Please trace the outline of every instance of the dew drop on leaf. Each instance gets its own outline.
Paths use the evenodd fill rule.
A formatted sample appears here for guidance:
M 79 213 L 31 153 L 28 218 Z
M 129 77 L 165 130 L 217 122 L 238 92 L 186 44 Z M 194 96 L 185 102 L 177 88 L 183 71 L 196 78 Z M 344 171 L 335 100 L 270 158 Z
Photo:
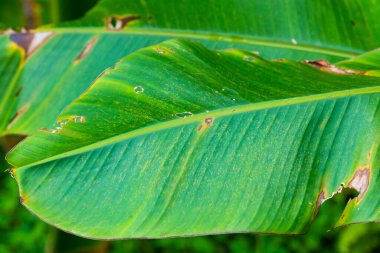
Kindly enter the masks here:
M 83 116 L 77 116 L 74 118 L 74 122 L 77 123 L 83 123 L 85 121 L 85 117 Z
M 255 59 L 251 56 L 245 56 L 242 58 L 246 61 L 252 61 Z
M 239 92 L 233 89 L 231 89 L 227 87 L 223 87 L 222 90 L 223 93 L 230 96 L 237 95 L 239 95 Z
M 178 117 L 183 118 L 188 117 L 194 115 L 190 112 L 184 112 L 180 113 L 176 113 L 175 116 Z
M 65 120 L 60 121 L 58 125 L 59 125 L 60 128 L 62 128 L 70 121 L 67 119 L 63 119 Z
M 134 92 L 137 94 L 139 94 L 144 92 L 144 88 L 143 87 L 139 85 L 139 86 L 134 87 Z

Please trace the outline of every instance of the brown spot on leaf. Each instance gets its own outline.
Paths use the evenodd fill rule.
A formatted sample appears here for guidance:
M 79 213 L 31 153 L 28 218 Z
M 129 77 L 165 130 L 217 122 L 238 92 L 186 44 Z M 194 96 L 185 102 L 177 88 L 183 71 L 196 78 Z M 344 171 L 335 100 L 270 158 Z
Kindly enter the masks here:
M 362 199 L 366 192 L 368 188 L 370 180 L 370 169 L 368 166 L 361 169 L 357 170 L 354 175 L 353 177 L 348 184 L 347 187 L 356 189 L 359 193 L 357 200 L 359 201 Z
M 12 178 L 15 178 L 15 175 L 14 177 L 15 173 L 15 168 L 11 168 L 9 171 Z
M 170 52 L 175 54 L 175 52 L 172 48 L 168 48 L 168 52 L 169 50 Z
M 211 123 L 212 125 L 213 119 L 214 118 L 206 118 L 202 124 L 200 126 L 199 124 L 198 131 L 199 131 L 208 127 L 210 127 Z
M 141 16 L 130 16 L 119 18 L 121 17 L 116 17 L 112 16 L 114 17 L 110 17 L 107 19 L 106 26 L 108 30 L 119 30 L 123 29 L 126 25 L 132 21 L 136 20 L 141 19 Z
M 21 85 L 16 91 L 15 94 L 16 97 L 18 97 L 23 88 Z
M 90 40 L 90 41 L 86 43 L 84 48 L 75 60 L 75 62 L 77 62 L 81 60 L 87 56 L 91 51 L 98 40 L 98 37 L 95 37 Z
M 204 120 L 206 121 L 205 122 L 208 127 L 213 121 L 213 118 L 208 118 Z
M 306 63 L 314 67 L 319 68 L 325 67 L 329 67 L 331 65 L 324 59 L 321 59 L 313 61 L 305 60 L 305 64 Z
M 156 52 L 160 54 L 167 54 L 167 50 L 166 52 L 163 48 L 159 47 L 156 47 Z
M 317 199 L 316 202 L 316 206 L 313 213 L 313 218 L 315 218 L 320 208 L 320 207 L 322 204 L 326 199 L 325 192 L 322 190 L 320 194 L 319 194 Z
M 372 148 L 368 153 L 368 157 L 367 155 L 368 160 L 371 160 L 372 154 Z
M 362 74 L 361 72 L 357 72 L 352 70 L 348 70 L 342 69 L 328 63 L 327 60 L 323 59 L 318 59 L 320 60 L 309 61 L 311 60 L 305 60 L 304 62 L 309 65 L 317 69 L 325 71 L 332 73 L 339 74 Z
M 42 128 L 38 130 L 42 132 L 52 133 L 52 130 L 50 130 L 46 128 Z
M 30 105 L 31 104 L 27 104 L 23 106 L 13 117 L 10 122 L 8 126 L 8 129 L 11 128 L 11 127 L 25 112 L 29 109 Z
M 32 33 L 15 33 L 10 35 L 10 39 L 14 42 L 19 46 L 23 48 L 26 53 L 28 54 L 29 48 L 31 43 L 34 38 L 35 35 Z
M 20 196 L 20 202 L 22 205 L 26 202 L 26 198 L 22 196 Z
M 32 54 L 46 42 L 53 34 L 54 33 L 48 32 L 43 32 L 41 33 L 18 33 L 12 34 L 10 35 L 10 39 L 19 46 L 23 48 L 26 54 L 26 57 L 28 57 Z

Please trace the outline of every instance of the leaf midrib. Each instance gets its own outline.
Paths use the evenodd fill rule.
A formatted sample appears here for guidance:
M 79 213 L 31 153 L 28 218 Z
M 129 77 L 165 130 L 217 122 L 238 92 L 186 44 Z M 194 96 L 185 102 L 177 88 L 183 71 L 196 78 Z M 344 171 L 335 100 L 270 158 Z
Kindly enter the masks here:
M 380 92 L 380 84 L 379 86 L 363 88 L 345 90 L 298 97 L 253 103 L 225 108 L 204 113 L 197 114 L 190 117 L 175 119 L 147 126 L 108 138 L 89 145 L 85 146 L 54 156 L 32 163 L 21 166 L 16 170 L 19 170 L 56 160 L 76 155 L 112 144 L 155 132 L 169 129 L 180 126 L 187 125 L 192 123 L 199 122 L 207 118 L 214 118 L 233 115 L 266 109 L 304 103 L 351 96 L 358 95 L 371 94 Z
M 360 50 L 346 50 L 323 47 L 307 44 L 294 44 L 290 41 L 293 38 L 289 38 L 289 42 L 261 38 L 252 36 L 244 35 L 241 36 L 221 33 L 210 33 L 202 31 L 191 31 L 191 32 L 172 29 L 151 29 L 131 28 L 115 31 L 109 30 L 99 27 L 79 27 L 74 29 L 72 28 L 55 28 L 43 27 L 33 32 L 45 32 L 50 31 L 58 34 L 73 33 L 85 33 L 108 34 L 126 34 L 135 35 L 158 36 L 165 36 L 169 37 L 193 39 L 209 40 L 240 43 L 242 44 L 263 46 L 267 47 L 282 48 L 300 51 L 325 54 L 347 58 L 358 56 L 366 51 Z

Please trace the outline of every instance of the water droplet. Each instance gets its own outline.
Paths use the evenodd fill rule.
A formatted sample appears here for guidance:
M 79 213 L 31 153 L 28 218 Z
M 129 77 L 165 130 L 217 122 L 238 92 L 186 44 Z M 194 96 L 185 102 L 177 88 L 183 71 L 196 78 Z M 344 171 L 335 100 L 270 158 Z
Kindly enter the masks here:
M 237 99 L 234 98 L 231 100 L 235 101 Z
M 134 87 L 134 92 L 137 94 L 139 94 L 144 92 L 144 88 L 143 87 L 139 85 L 139 86 Z
M 291 40 L 292 44 L 297 45 L 299 43 L 295 40 L 297 39 L 292 38 Z
M 222 89 L 223 93 L 232 95 L 235 94 L 233 95 L 238 95 L 239 93 L 239 92 L 233 89 L 227 88 L 228 87 L 223 87 Z
M 64 127 L 69 121 L 70 120 L 66 119 L 59 122 L 59 127 L 56 128 L 60 128 L 60 129 Z
M 190 112 L 184 112 L 180 113 L 176 113 L 175 116 L 178 117 L 183 118 L 188 117 L 194 115 Z
M 75 116 L 74 121 L 76 123 L 81 123 L 85 122 L 85 117 L 83 116 Z
M 245 56 L 242 58 L 246 61 L 253 61 L 254 59 L 254 57 L 250 56 Z

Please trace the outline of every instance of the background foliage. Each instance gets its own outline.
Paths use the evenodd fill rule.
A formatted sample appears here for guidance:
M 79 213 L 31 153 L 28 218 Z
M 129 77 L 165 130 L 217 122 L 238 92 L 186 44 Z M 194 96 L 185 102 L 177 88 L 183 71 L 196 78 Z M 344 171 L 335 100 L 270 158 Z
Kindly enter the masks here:
M 107 242 L 93 241 L 73 236 L 50 227 L 32 215 L 20 205 L 16 183 L 7 172 L 8 166 L 4 159 L 5 153 L 12 145 L 12 141 L 2 139 L 0 150 L 0 171 L 5 173 L 0 173 L 0 253 L 7 252 L 107 252 L 115 253 L 122 252 L 255 252 L 374 252 L 380 249 L 380 223 L 354 225 L 326 232 L 335 222 L 341 213 L 347 200 L 349 193 L 338 195 L 324 204 L 321 209 L 309 232 L 305 235 L 295 237 L 266 235 L 224 235 L 190 238 L 183 238 L 156 240 L 134 240 Z M 95 4 L 96 0 L 69 1 L 59 0 L 55 1 L 43 0 L 33 1 L 36 15 L 32 16 L 28 15 L 28 1 L 10 1 L 0 0 L 0 27 L 11 27 L 17 29 L 24 27 L 33 27 L 44 24 L 75 19 L 82 15 Z

